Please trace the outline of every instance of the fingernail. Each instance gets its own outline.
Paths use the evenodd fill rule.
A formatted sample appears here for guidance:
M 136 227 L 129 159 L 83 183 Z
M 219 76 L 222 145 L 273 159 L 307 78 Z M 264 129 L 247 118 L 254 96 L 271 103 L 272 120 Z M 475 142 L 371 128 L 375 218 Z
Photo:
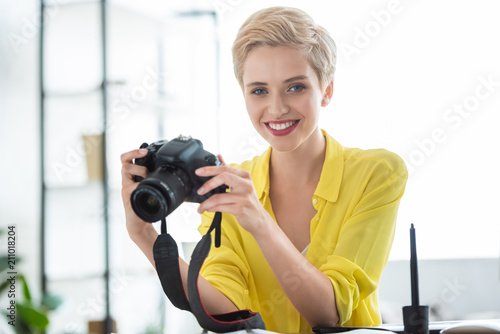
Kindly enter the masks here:
M 200 175 L 204 174 L 203 173 L 203 168 L 199 168 L 195 170 L 195 174 Z
M 199 214 L 203 213 L 203 209 L 202 211 L 201 207 L 198 207 L 197 211 Z
M 139 153 L 141 154 L 145 154 L 149 151 L 146 149 L 139 149 Z
M 205 187 L 200 187 L 197 192 L 200 196 L 201 195 L 203 194 L 205 189 L 203 188 Z

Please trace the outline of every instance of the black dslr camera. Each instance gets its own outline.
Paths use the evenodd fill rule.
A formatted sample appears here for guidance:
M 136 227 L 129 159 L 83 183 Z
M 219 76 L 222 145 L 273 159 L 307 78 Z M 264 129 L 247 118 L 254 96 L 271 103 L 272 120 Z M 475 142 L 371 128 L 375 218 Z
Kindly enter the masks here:
M 151 144 L 144 143 L 139 147 L 150 150 L 144 158 L 135 159 L 135 164 L 148 167 L 149 175 L 143 179 L 139 176 L 135 176 L 136 181 L 141 181 L 131 195 L 131 205 L 138 217 L 147 222 L 156 222 L 167 216 L 185 201 L 200 203 L 214 194 L 226 192 L 227 186 L 223 185 L 202 196 L 198 195 L 197 190 L 211 177 L 200 177 L 195 174 L 195 170 L 201 167 L 222 165 L 219 159 L 214 155 L 204 150 L 201 141 L 181 135 L 171 141 L 165 140 L 157 141 Z

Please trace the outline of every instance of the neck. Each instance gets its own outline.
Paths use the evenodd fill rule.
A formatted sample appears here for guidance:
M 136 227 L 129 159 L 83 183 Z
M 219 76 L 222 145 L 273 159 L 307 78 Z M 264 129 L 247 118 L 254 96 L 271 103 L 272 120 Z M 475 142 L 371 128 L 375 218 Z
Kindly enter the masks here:
M 274 149 L 271 151 L 270 164 L 270 179 L 276 181 L 292 181 L 297 185 L 313 182 L 317 183 L 319 180 L 326 153 L 326 141 L 319 127 L 307 140 L 294 150 L 285 152 L 280 152 Z

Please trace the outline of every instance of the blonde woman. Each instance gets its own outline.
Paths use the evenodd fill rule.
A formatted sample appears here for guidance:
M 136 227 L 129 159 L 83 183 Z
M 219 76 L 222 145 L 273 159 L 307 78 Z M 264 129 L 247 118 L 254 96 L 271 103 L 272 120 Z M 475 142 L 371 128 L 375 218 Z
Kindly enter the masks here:
M 392 245 L 399 202 L 404 192 L 407 176 L 404 162 L 395 154 L 382 149 L 364 150 L 344 147 L 318 126 L 320 110 L 332 101 L 336 52 L 335 43 L 326 30 L 316 24 L 305 12 L 294 8 L 274 7 L 259 11 L 250 16 L 240 29 L 233 46 L 234 71 L 243 93 L 249 118 L 257 131 L 271 145 L 263 155 L 238 165 L 206 167 L 196 171 L 197 175 L 213 177 L 198 190 L 201 195 L 223 184 L 230 186 L 230 192 L 213 196 L 201 203 L 198 210 L 202 215 L 201 233 L 205 234 L 216 211 L 223 212 L 221 247 L 212 249 L 202 269 L 199 284 L 202 301 L 209 314 L 218 314 L 244 309 L 260 312 L 268 330 L 284 333 L 311 331 L 312 326 L 373 326 L 381 323 L 377 295 L 377 286 Z M 123 198 L 129 235 L 154 265 L 152 249 L 157 234 L 152 225 L 141 221 L 131 209 L 129 197 L 136 185 L 132 175 L 147 176 L 147 169 L 133 164 L 133 159 L 144 156 L 147 152 L 138 149 L 122 154 Z M 181 260 L 182 279 L 185 287 L 188 264 Z

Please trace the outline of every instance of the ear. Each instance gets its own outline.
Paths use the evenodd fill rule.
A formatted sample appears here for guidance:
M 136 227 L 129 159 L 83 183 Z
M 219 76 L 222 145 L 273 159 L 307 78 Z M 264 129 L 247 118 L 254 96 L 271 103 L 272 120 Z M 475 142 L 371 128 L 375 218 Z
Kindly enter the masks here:
M 330 103 L 333 93 L 334 86 L 333 81 L 334 80 L 331 80 L 324 90 L 321 106 L 325 107 Z

